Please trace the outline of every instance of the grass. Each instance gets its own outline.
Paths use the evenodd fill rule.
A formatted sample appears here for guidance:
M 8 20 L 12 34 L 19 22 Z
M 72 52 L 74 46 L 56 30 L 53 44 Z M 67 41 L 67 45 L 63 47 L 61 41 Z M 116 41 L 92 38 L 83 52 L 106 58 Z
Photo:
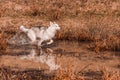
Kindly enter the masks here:
M 42 73 L 45 71 L 36 70 L 32 70 L 18 71 L 12 70 L 8 67 L 3 67 L 5 68 L 0 68 L 0 79 L 3 80 L 21 80 L 19 79 L 26 80 L 86 80 L 90 79 L 94 80 L 92 79 L 103 80 L 118 80 L 120 79 L 120 75 L 119 72 L 110 72 L 106 69 L 105 68 L 98 72 L 99 71 L 93 72 L 95 71 L 90 71 L 86 73 L 83 71 L 78 74 L 75 74 L 70 67 L 65 70 L 59 70 L 57 74 L 50 75 Z M 89 74 L 93 74 L 92 76 Z M 96 75 L 96 77 L 92 77 L 94 76 Z M 83 72 L 84 74 L 84 75 L 82 74 Z
M 120 78 L 120 74 L 117 72 L 110 72 L 105 68 L 103 68 L 102 71 L 103 74 L 102 79 L 105 80 L 119 80 Z
M 0 43 L 1 47 L 0 45 L 0 51 L 6 49 L 6 48 L 7 44 L 6 46 L 7 43 L 5 39 L 5 36 L 3 32 L 1 32 L 0 35 Z
M 4 19 L 2 20 L 0 22 L 1 22 L 1 26 L 0 27 L 2 27 L 7 30 L 7 28 L 8 26 L 10 30 L 12 27 L 12 30 L 17 31 L 19 26 L 22 25 L 29 26 L 36 26 L 43 25 L 47 26 L 48 25 L 48 21 L 57 21 L 60 26 L 63 29 L 59 32 L 58 32 L 56 40 L 57 39 L 64 40 L 68 40 L 87 41 L 91 41 L 94 43 L 90 45 L 89 48 L 97 52 L 104 50 L 120 51 L 120 30 L 119 25 L 120 25 L 119 21 L 120 21 L 119 17 L 120 11 L 118 7 L 119 1 L 115 0 L 116 1 L 105 1 L 107 0 L 99 1 L 94 0 L 90 1 L 81 1 L 83 0 L 78 1 L 74 1 L 74 3 L 70 3 L 73 1 L 71 0 L 55 0 L 47 1 L 49 0 L 23 1 L 18 0 L 16 1 L 11 1 L 7 0 L 5 1 L 0 1 L 0 4 L 2 7 L 0 11 L 0 17 Z M 46 23 L 47 21 L 47 25 Z
M 8 39 L 19 31 L 19 27 L 20 25 L 24 25 L 28 27 L 34 26 L 38 26 L 42 25 L 47 26 L 49 25 L 49 21 L 55 21 L 60 25 L 61 29 L 56 35 L 55 39 L 60 40 L 65 40 L 72 41 L 70 40 L 79 41 L 89 42 L 90 44 L 88 48 L 96 52 L 108 50 L 111 51 L 116 51 L 120 52 L 120 10 L 119 5 L 120 1 L 118 0 L 91 0 L 34 0 L 36 1 L 31 0 L 27 1 L 27 0 L 24 1 L 20 0 L 13 1 L 7 0 L 1 0 L 0 3 L 1 8 L 0 9 L 0 51 L 2 54 L 2 51 L 6 49 L 7 45 L 7 41 Z M 67 70 L 67 72 L 61 69 L 58 73 L 57 77 L 55 77 L 55 80 L 63 79 L 66 80 L 76 80 L 77 76 Z M 116 74 L 115 72 L 115 77 L 110 75 L 106 71 L 105 73 L 103 69 L 103 80 L 115 80 L 119 79 L 119 77 L 117 78 Z M 9 77 L 7 73 L 2 73 L 4 75 L 8 77 Z M 84 80 L 84 75 L 82 79 L 81 77 L 77 80 Z M 3 71 L 4 72 L 4 68 Z

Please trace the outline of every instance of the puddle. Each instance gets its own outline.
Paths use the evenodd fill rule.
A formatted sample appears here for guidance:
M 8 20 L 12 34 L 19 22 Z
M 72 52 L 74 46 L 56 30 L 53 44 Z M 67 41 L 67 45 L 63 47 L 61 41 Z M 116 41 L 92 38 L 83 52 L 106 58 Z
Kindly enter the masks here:
M 120 65 L 120 58 L 118 54 L 110 55 L 114 53 L 110 52 L 102 52 L 98 54 L 92 51 L 88 50 L 89 43 L 80 42 L 74 41 L 55 41 L 53 44 L 49 45 L 44 45 L 43 47 L 39 48 L 34 44 L 35 45 L 30 45 L 29 43 L 30 41 L 27 36 L 23 33 L 18 33 L 9 40 L 8 43 L 11 45 L 8 45 L 6 50 L 1 52 L 3 52 L 4 53 L 0 53 L 0 67 L 8 66 L 9 67 L 20 70 L 33 69 L 50 71 L 50 72 L 59 70 L 60 69 L 65 69 L 63 70 L 69 69 L 73 71 L 71 72 L 79 72 L 89 70 L 94 70 L 98 71 L 102 68 L 100 67 L 105 67 L 112 71 L 120 71 L 119 67 L 120 66 L 116 67 L 113 66 Z
M 85 44 L 83 43 L 74 42 L 62 41 L 57 41 L 52 44 L 52 45 L 41 47 L 43 48 L 39 48 L 35 46 L 27 45 L 17 46 L 9 45 L 7 50 L 4 52 L 7 52 L 7 54 L 4 54 L 0 56 L 0 67 L 5 66 L 9 66 L 9 67 L 21 70 L 31 69 L 44 70 L 52 72 L 52 71 L 56 71 L 60 69 L 65 69 L 65 70 L 69 68 L 74 72 L 78 72 L 88 70 L 94 70 L 98 71 L 102 68 L 100 67 L 105 67 L 109 69 L 111 71 L 120 71 L 119 67 L 115 67 L 113 66 L 120 65 L 120 60 L 118 56 L 113 56 L 108 54 L 106 54 L 110 52 L 106 52 L 105 56 L 104 54 L 101 55 L 94 52 L 90 51 L 85 48 Z
M 40 51 L 40 55 L 38 57 L 37 54 L 34 49 L 32 49 L 29 55 L 24 55 L 19 57 L 22 59 L 33 60 L 33 61 L 47 64 L 49 67 L 50 72 L 51 71 L 56 70 L 60 68 L 60 65 L 57 64 L 55 59 L 55 55 L 48 53 L 43 52 L 42 48 Z M 51 49 L 47 49 L 50 50 L 52 53 L 52 50 Z

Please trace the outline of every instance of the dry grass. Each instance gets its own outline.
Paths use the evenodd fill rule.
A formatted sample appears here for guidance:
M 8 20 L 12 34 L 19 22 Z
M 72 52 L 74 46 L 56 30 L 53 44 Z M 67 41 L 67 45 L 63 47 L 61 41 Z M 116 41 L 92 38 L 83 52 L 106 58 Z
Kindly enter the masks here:
M 0 53 L 1 51 L 6 49 L 7 44 L 4 33 L 2 31 L 0 34 Z
M 80 22 L 75 20 L 74 21 L 70 20 L 71 21 L 67 20 L 68 21 L 60 24 L 63 24 L 62 26 L 62 30 L 64 31 L 58 33 L 57 36 L 57 38 L 63 40 L 61 39 L 71 40 L 84 41 L 88 42 L 87 41 L 93 42 L 92 43 L 89 47 L 89 48 L 94 50 L 94 51 L 98 52 L 102 50 L 109 50 L 116 51 L 120 51 L 120 30 L 118 21 L 116 21 L 120 18 L 114 17 L 116 18 L 110 17 L 102 17 L 98 19 L 97 18 L 93 16 L 91 19 L 84 19 L 86 20 L 82 19 L 87 23 L 80 23 L 81 21 Z M 68 24 L 65 24 L 66 23 L 68 22 Z
M 0 0 L 0 7 L 1 5 L 0 12 L 0 53 L 2 53 L 2 51 L 6 49 L 7 45 L 6 39 L 7 40 L 12 36 L 17 33 L 20 25 L 24 25 L 28 27 L 34 26 L 38 26 L 42 25 L 47 26 L 49 21 L 55 21 L 60 25 L 61 29 L 62 30 L 58 32 L 56 36 L 56 39 L 61 40 L 71 40 L 91 42 L 91 44 L 89 48 L 97 52 L 104 50 L 107 50 L 120 51 L 120 1 L 118 0 L 10 0 Z M 4 69 L 0 69 L 0 79 L 6 80 L 8 79 L 10 80 L 15 79 L 20 80 L 18 79 L 31 80 L 34 78 L 40 80 L 42 76 L 37 74 L 41 74 L 42 73 L 32 71 L 34 72 L 27 72 L 29 73 L 21 72 L 16 72 L 9 70 L 11 69 L 6 69 L 2 68 Z M 85 80 L 85 76 L 79 76 L 74 73 L 71 68 L 69 68 L 65 70 L 59 70 L 56 76 L 57 77 L 55 77 L 51 79 L 58 80 Z M 120 79 L 120 75 L 117 73 L 110 73 L 104 69 L 102 71 L 103 73 L 102 80 L 118 80 Z M 33 75 L 32 77 L 30 76 Z
M 75 0 L 73 4 L 72 1 L 74 0 L 37 0 L 33 1 L 33 0 L 26 1 L 16 0 L 18 1 L 12 0 L 13 1 L 6 0 L 4 1 L 0 1 L 1 9 L 0 7 L 0 12 L 1 22 L 0 20 L 1 25 L 0 27 L 2 27 L 6 29 L 7 30 L 11 28 L 16 32 L 18 30 L 18 26 L 22 25 L 29 26 L 36 26 L 43 25 L 47 26 L 46 21 L 57 21 L 59 25 L 63 28 L 62 29 L 57 35 L 56 39 L 65 40 L 69 40 L 86 41 L 90 41 L 95 42 L 89 46 L 89 48 L 97 52 L 101 51 L 102 50 L 107 50 L 120 51 L 120 27 L 119 29 L 120 23 L 120 4 L 119 6 L 120 1 L 118 0 L 110 0 L 112 1 L 106 0 L 99 1 L 93 0 L 89 0 L 91 1 L 85 0 Z
M 119 80 L 120 78 L 120 73 L 118 72 L 110 72 L 105 68 L 103 68 L 102 71 L 103 74 L 102 79 L 105 80 Z
M 71 65 L 70 63 L 67 63 L 67 66 L 65 68 L 61 69 L 58 70 L 54 78 L 54 80 L 86 80 L 83 78 L 85 77 L 80 75 L 74 71 L 75 69 L 75 65 Z
M 119 0 L 110 0 L 112 1 L 106 0 L 99 1 L 93 0 L 90 1 L 86 0 L 74 0 L 74 3 L 72 2 L 73 0 L 37 0 L 23 1 L 19 0 L 15 1 L 15 0 L 10 1 L 8 0 L 4 0 L 6 1 L 1 1 L 0 3 L 1 7 L 2 7 L 0 11 L 0 15 L 1 17 L 6 16 L 10 16 L 15 17 L 23 15 L 24 16 L 41 16 L 50 20 L 54 20 L 58 19 L 56 20 L 63 18 L 67 16 L 68 17 L 79 17 L 79 15 L 99 15 L 103 16 L 110 15 L 114 15 L 118 16 L 120 15 Z M 11 13 L 13 14 L 8 14 Z
M 120 35 L 119 31 L 120 33 L 120 28 L 115 26 L 116 27 L 111 26 L 113 24 L 114 26 L 114 23 L 113 23 L 110 25 L 109 21 L 108 23 L 103 22 L 103 23 L 98 21 L 95 25 L 94 23 L 89 26 L 88 27 L 88 31 L 89 35 L 94 43 L 93 43 L 91 47 L 90 45 L 91 49 L 93 47 L 96 52 L 103 50 L 107 50 L 120 51 Z
M 57 76 L 55 76 L 54 80 L 85 80 L 83 76 L 77 75 L 75 75 L 75 74 L 70 71 L 72 70 L 66 70 L 68 71 L 62 70 L 60 70 L 57 74 Z
M 46 74 L 44 74 L 44 71 L 36 70 L 29 70 L 21 71 L 11 70 L 11 68 L 5 67 L 7 68 L 3 67 L 5 68 L 0 68 L 0 79 L 3 80 L 22 80 L 20 79 L 25 80 L 95 80 L 93 79 L 102 80 L 118 80 L 120 79 L 120 75 L 119 72 L 110 72 L 104 68 L 104 69 L 101 70 L 102 73 L 99 74 L 91 72 L 91 74 L 94 74 L 91 76 L 91 77 L 82 75 L 82 76 L 78 74 L 75 74 L 70 67 L 69 70 L 67 67 L 66 71 L 64 68 L 64 70 L 62 69 L 58 71 L 58 73 L 52 75 Z M 97 75 L 96 78 L 92 77 L 93 76 L 94 76 Z M 83 71 L 82 73 L 84 73 Z

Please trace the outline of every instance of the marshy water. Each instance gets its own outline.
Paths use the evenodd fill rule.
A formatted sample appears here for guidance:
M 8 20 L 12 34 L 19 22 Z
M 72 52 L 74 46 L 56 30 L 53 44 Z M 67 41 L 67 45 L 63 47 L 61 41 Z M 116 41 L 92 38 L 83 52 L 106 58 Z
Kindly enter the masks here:
M 90 51 L 88 48 L 88 43 L 72 41 L 55 41 L 54 43 L 50 45 L 46 45 L 42 47 L 38 47 L 34 45 L 8 45 L 6 50 L 0 55 L 0 67 L 7 67 L 8 69 L 7 71 L 9 71 L 9 69 L 13 71 L 20 73 L 22 72 L 22 74 L 25 72 L 29 74 L 29 75 L 34 77 L 41 74 L 41 76 L 44 75 L 43 77 L 46 79 L 47 77 L 51 77 L 59 74 L 59 71 L 65 71 L 69 74 L 83 76 L 87 79 L 102 79 L 102 75 L 103 75 L 102 71 L 113 72 L 120 72 L 120 56 L 118 51 L 118 53 L 105 51 L 106 52 L 95 53 L 94 51 Z M 42 70 L 42 74 L 41 72 Z
M 119 55 L 115 55 L 113 51 L 113 53 L 107 52 L 102 52 L 99 54 L 96 53 L 92 51 L 88 50 L 87 49 L 87 43 L 85 44 L 78 42 L 70 41 L 72 42 L 66 41 L 56 41 L 56 42 L 50 45 L 48 45 L 41 47 L 42 48 L 32 45 L 19 45 L 21 46 L 15 45 L 8 45 L 8 47 L 4 54 L 0 56 L 0 66 L 8 66 L 14 69 L 22 70 L 29 69 L 36 69 L 50 71 L 50 72 L 59 70 L 60 69 L 65 69 L 69 68 L 73 70 L 74 72 L 78 72 L 82 71 L 91 70 L 98 71 L 102 69 L 101 67 L 105 67 L 111 71 L 120 71 L 119 64 L 120 64 L 119 59 L 120 56 Z
M 40 70 L 44 71 L 45 74 L 51 74 L 58 71 L 62 70 L 77 74 L 83 75 L 89 77 L 98 77 L 102 75 L 101 71 L 102 71 L 105 69 L 107 69 L 109 73 L 109 71 L 115 71 L 120 72 L 120 56 L 119 52 L 104 51 L 102 52 L 97 53 L 89 49 L 89 47 L 90 43 L 77 41 L 70 41 L 54 40 L 54 43 L 53 43 L 49 45 L 45 45 L 41 47 L 36 46 L 35 44 L 31 45 L 29 41 L 30 41 L 24 33 L 18 33 L 8 40 L 8 44 L 5 50 L 4 49 L 0 55 L 0 67 L 8 67 L 13 70 L 22 71 L 27 71 L 25 70 L 31 71 L 31 70 L 35 71 L 37 70 L 42 71 Z M 42 43 L 45 44 L 45 43 L 46 42 Z M 93 74 L 95 75 L 90 75 Z

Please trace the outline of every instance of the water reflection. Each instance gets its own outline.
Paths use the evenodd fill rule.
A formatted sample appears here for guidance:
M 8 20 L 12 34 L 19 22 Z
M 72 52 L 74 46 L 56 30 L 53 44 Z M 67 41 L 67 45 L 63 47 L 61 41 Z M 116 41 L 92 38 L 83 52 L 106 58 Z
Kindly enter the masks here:
M 49 48 L 45 49 L 47 50 L 47 52 L 45 51 L 41 48 L 39 52 L 40 52 L 39 57 L 36 51 L 34 50 L 36 49 L 32 49 L 29 55 L 23 55 L 19 58 L 24 59 L 31 60 L 37 62 L 44 63 L 48 65 L 49 67 L 50 72 L 51 71 L 56 70 L 60 68 L 60 64 L 59 66 L 56 62 L 56 58 L 55 55 L 52 54 L 53 50 Z

